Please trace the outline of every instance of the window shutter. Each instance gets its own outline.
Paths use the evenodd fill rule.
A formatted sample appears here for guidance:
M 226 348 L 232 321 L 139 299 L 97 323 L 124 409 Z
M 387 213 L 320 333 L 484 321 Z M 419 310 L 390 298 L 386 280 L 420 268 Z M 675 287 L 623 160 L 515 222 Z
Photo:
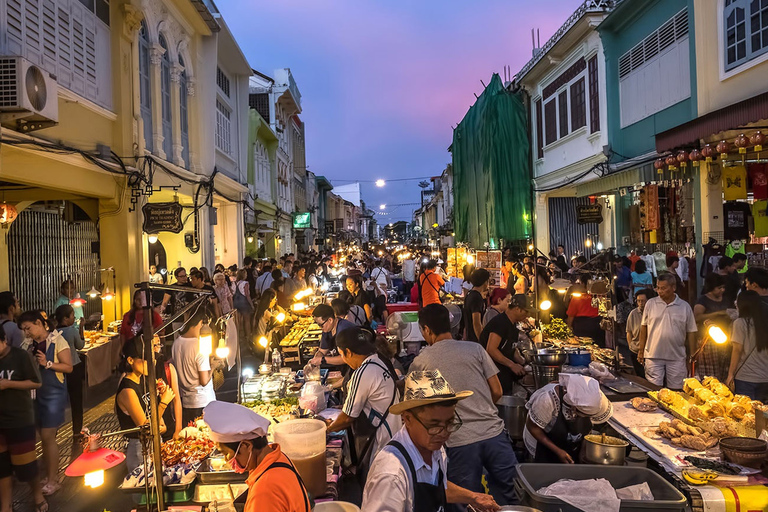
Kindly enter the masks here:
M 589 92 L 590 127 L 590 133 L 594 133 L 600 130 L 599 92 L 598 67 L 598 63 L 597 56 L 593 56 L 589 61 L 588 66 Z
M 43 39 L 42 43 L 43 51 L 43 67 L 53 73 L 56 74 L 56 6 L 54 0 L 43 0 L 42 23 L 42 29 Z
M 557 104 L 556 99 L 552 99 L 544 105 L 544 114 L 546 137 L 546 144 L 549 144 L 557 140 Z
M 11 55 L 23 54 L 22 50 L 24 45 L 23 31 L 24 21 L 24 8 L 22 5 L 22 0 L 6 0 L 7 47 L 6 52 Z
M 57 18 L 57 56 L 58 66 L 57 79 L 60 85 L 67 87 L 71 87 L 72 77 L 72 51 L 71 28 L 71 16 L 69 12 L 63 8 L 59 6 Z
M 84 28 L 82 22 L 75 17 L 72 21 L 73 62 L 73 78 L 72 89 L 76 92 L 82 94 L 85 92 L 85 60 L 84 37 Z
M 540 99 L 535 102 L 536 130 L 536 138 L 537 158 L 543 158 L 543 130 L 542 107 L 542 100 Z
M 40 0 L 26 0 L 24 7 L 24 39 L 27 51 L 25 56 L 29 61 L 42 66 L 41 36 L 40 17 Z
M 574 131 L 586 125 L 586 105 L 585 80 L 583 77 L 570 86 L 571 106 L 571 131 Z
M 566 136 L 569 132 L 568 119 L 568 90 L 566 89 L 561 92 L 558 96 L 559 124 L 559 135 L 561 138 Z

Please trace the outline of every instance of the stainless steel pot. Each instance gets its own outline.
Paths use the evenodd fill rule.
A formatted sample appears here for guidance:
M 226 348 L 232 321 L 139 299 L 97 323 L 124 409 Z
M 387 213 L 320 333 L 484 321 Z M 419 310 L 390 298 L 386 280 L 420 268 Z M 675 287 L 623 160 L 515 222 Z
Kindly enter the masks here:
M 504 395 L 496 403 L 499 415 L 503 419 L 506 428 L 511 438 L 515 440 L 519 440 L 523 438 L 523 432 L 527 416 L 526 400 L 518 397 Z
M 533 362 L 536 364 L 547 366 L 561 366 L 567 361 L 567 354 L 565 351 L 557 349 L 542 349 L 532 356 Z
M 592 464 L 615 465 L 623 466 L 625 462 L 626 449 L 629 445 L 626 441 L 610 436 L 605 436 L 605 442 L 603 442 L 603 436 L 599 435 L 589 435 L 584 437 L 584 456 L 585 460 Z
M 557 382 L 559 378 L 559 373 L 563 366 L 546 366 L 537 364 L 533 364 L 532 367 L 535 385 L 535 389 L 539 389 L 552 382 Z

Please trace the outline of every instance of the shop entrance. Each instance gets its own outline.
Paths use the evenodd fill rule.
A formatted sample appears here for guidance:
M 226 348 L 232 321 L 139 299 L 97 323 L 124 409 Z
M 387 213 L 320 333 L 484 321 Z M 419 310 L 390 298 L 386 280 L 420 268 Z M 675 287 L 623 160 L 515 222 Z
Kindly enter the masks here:
M 68 278 L 73 279 L 77 291 L 87 302 L 83 307 L 86 320 L 93 314 L 97 322 L 102 312 L 101 299 L 88 297 L 88 292 L 92 286 L 99 288 L 98 270 L 100 266 L 98 229 L 96 223 L 77 205 L 68 201 L 36 202 L 20 212 L 17 218 L 9 228 L 7 242 L 9 261 L 9 273 L 10 289 L 15 293 L 24 309 L 38 308 L 51 313 L 58 297 L 61 282 Z

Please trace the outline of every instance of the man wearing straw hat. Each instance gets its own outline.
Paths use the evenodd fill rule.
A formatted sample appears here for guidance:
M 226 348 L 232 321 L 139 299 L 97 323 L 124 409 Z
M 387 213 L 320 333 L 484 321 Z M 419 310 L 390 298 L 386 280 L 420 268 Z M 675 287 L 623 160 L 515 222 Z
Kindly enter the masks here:
M 449 482 L 446 477 L 447 458 L 444 446 L 450 435 L 461 427 L 461 419 L 456 413 L 456 403 L 472 395 L 471 391 L 455 392 L 438 370 L 410 372 L 406 377 L 404 400 L 390 407 L 390 413 L 402 415 L 403 427 L 378 454 L 372 464 L 364 490 L 362 510 L 369 512 L 445 512 L 447 503 L 470 504 L 479 511 L 498 511 L 499 507 L 491 496 L 470 491 Z

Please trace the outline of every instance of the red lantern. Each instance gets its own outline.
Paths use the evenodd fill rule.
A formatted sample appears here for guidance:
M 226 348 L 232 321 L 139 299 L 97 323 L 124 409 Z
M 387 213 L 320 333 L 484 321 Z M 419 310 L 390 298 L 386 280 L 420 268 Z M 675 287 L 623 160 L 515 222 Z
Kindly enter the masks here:
M 765 142 L 765 135 L 760 132 L 762 131 L 756 131 L 750 138 L 750 142 L 754 147 L 754 151 L 759 152 L 763 150 L 762 146 Z
M 677 153 L 676 157 L 677 161 L 680 165 L 681 168 L 685 168 L 687 167 L 688 155 L 686 151 L 682 150 L 681 150 Z
M 717 144 L 716 149 L 719 154 L 720 152 L 720 156 L 722 160 L 726 159 L 730 150 L 730 145 L 727 141 L 723 140 Z
M 18 212 L 14 205 L 10 205 L 4 202 L 0 206 L 0 226 L 7 228 L 18 216 Z
M 701 152 L 704 157 L 706 162 L 711 162 L 712 158 L 715 153 L 714 149 L 712 148 L 710 144 L 706 144 L 704 148 L 702 148 Z
M 740 154 L 743 154 L 747 152 L 747 147 L 749 144 L 749 140 L 742 132 L 735 140 L 734 144 L 738 149 Z
M 691 159 L 692 164 L 694 167 L 698 167 L 700 165 L 700 161 L 703 157 L 701 152 L 697 149 L 694 149 L 690 152 L 689 157 L 690 161 Z
M 658 158 L 654 163 L 654 167 L 660 175 L 663 171 L 665 166 L 665 159 L 663 158 Z
M 666 163 L 669 167 L 671 169 L 675 169 L 677 164 L 677 160 L 675 156 L 671 155 L 666 158 Z

